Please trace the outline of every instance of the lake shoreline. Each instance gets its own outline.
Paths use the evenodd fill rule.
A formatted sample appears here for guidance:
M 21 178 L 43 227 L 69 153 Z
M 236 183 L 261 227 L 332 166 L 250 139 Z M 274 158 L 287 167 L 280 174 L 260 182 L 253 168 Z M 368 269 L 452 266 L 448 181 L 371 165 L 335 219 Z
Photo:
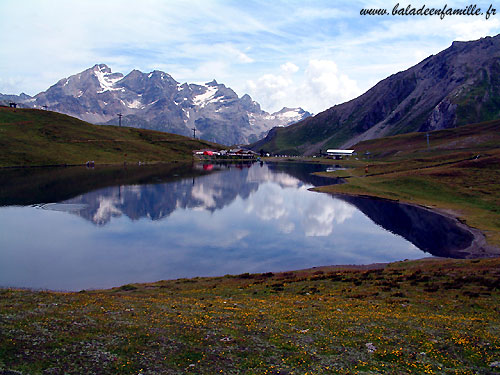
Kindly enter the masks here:
M 420 159 L 413 155 L 408 159 L 397 160 L 393 158 L 365 161 L 365 165 L 357 166 L 349 170 L 330 173 L 316 173 L 320 176 L 345 179 L 346 183 L 341 185 L 331 185 L 314 188 L 315 191 L 338 195 L 383 199 L 429 210 L 451 219 L 474 236 L 473 244 L 465 251 L 471 257 L 500 256 L 500 232 L 498 228 L 498 212 L 493 208 L 497 205 L 498 193 L 491 181 L 497 170 L 497 156 L 493 154 L 479 159 L 455 155 L 450 150 L 450 155 L 446 154 L 437 161 L 428 155 L 423 155 Z
M 183 163 L 186 164 L 192 163 L 192 160 L 180 159 L 174 159 L 170 161 L 160 161 L 138 162 L 127 162 L 105 163 L 94 163 L 91 168 L 107 167 L 134 166 L 146 166 L 163 165 Z M 87 163 L 80 163 L 76 164 L 52 164 L 30 165 L 20 165 L 4 166 L 0 166 L 0 170 L 15 169 L 26 169 L 49 168 L 60 168 L 83 167 L 88 167 Z
M 489 258 L 500 257 L 500 247 L 495 246 L 487 243 L 485 234 L 482 230 L 470 226 L 460 219 L 459 214 L 453 210 L 444 208 L 434 207 L 427 205 L 414 203 L 403 200 L 377 196 L 365 193 L 361 194 L 341 192 L 337 192 L 325 191 L 324 189 L 335 185 L 329 185 L 327 186 L 310 188 L 311 191 L 329 194 L 333 196 L 348 196 L 383 200 L 415 207 L 438 214 L 453 220 L 457 226 L 471 233 L 473 237 L 472 243 L 466 248 L 457 251 L 457 255 L 467 254 L 462 258 L 466 259 Z M 319 173 L 322 177 L 333 178 L 339 178 L 335 176 L 327 176 L 323 173 Z M 349 178 L 343 178 L 346 184 L 348 182 Z
M 457 259 L 466 259 L 493 258 L 500 257 L 500 248 L 487 243 L 485 233 L 479 229 L 471 227 L 466 224 L 460 219 L 458 214 L 452 210 L 434 207 L 430 207 L 425 205 L 408 202 L 395 199 L 386 198 L 364 194 L 337 193 L 325 192 L 316 188 L 312 188 L 309 190 L 336 196 L 345 196 L 358 197 L 393 202 L 421 209 L 441 215 L 454 221 L 456 225 L 472 234 L 473 238 L 472 243 L 467 248 L 461 249 L 456 251 L 457 256 L 461 256 Z
M 394 267 L 403 268 L 407 265 L 412 267 L 417 264 L 436 266 L 450 262 L 475 262 L 483 260 L 495 260 L 499 257 L 455 258 L 449 258 L 429 255 L 418 259 L 408 259 L 386 262 L 381 262 L 362 264 L 340 264 L 324 265 L 280 271 L 258 272 L 253 273 L 233 274 L 210 276 L 182 277 L 178 278 L 156 280 L 147 282 L 131 282 L 126 284 L 109 287 L 99 288 L 91 288 L 79 290 L 71 290 L 28 287 L 18 287 L 0 286 L 0 293 L 3 291 L 21 291 L 33 293 L 42 293 L 72 295 L 83 293 L 98 293 L 122 291 L 128 291 L 128 285 L 147 288 L 151 285 L 155 285 L 159 283 L 167 283 L 218 282 L 225 279 L 286 279 L 292 274 L 297 278 L 326 273 L 345 272 L 351 272 L 358 273 L 380 271 L 390 269 Z

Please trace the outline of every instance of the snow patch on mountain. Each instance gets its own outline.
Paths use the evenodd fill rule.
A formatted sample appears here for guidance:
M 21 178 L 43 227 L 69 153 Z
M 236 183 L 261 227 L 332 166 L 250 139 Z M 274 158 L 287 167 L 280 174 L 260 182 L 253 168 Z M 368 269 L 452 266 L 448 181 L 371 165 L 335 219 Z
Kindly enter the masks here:
M 215 86 L 202 86 L 206 88 L 206 91 L 202 94 L 197 95 L 193 98 L 193 102 L 194 104 L 203 108 L 204 107 L 212 101 L 218 90 L 219 89 Z
M 278 126 L 283 127 L 281 126 L 286 126 L 299 121 L 303 119 L 306 112 L 300 108 L 286 108 L 286 107 L 278 112 L 272 114 L 267 118 L 270 120 L 274 120 L 278 122 Z
M 101 90 L 96 93 L 102 93 L 106 91 L 117 91 L 122 89 L 121 87 L 117 88 L 114 87 L 114 84 L 123 78 L 120 76 L 114 76 L 110 71 L 108 72 L 100 66 L 97 66 L 94 73 L 98 80 L 101 87 Z M 109 77 L 113 75 L 114 77 Z
M 136 109 L 140 109 L 144 108 L 144 107 L 140 101 L 136 99 L 132 101 L 133 102 L 127 104 L 128 109 L 129 108 Z
M 286 111 L 282 113 L 279 113 L 278 116 L 284 118 L 296 118 L 300 117 L 300 114 L 298 109 L 293 109 Z

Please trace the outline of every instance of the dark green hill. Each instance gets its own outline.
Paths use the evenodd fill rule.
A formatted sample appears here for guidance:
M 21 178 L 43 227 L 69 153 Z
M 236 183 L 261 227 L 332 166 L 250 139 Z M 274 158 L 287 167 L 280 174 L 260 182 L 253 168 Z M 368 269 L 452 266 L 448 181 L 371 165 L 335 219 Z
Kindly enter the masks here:
M 16 109 L 0 107 L 0 167 L 14 166 L 73 165 L 83 164 L 91 160 L 98 164 L 113 164 L 127 162 L 166 162 L 191 160 L 193 149 L 223 147 L 212 143 L 169 133 L 124 127 L 93 125 L 69 116 L 55 112 L 31 109 Z

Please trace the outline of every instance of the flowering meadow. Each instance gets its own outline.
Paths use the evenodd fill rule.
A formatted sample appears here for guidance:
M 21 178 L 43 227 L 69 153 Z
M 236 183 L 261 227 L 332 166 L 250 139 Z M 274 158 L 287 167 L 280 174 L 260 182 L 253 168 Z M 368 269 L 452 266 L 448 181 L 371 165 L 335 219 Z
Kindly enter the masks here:
M 174 280 L 145 284 L 130 284 L 108 290 L 69 293 L 7 289 L 0 289 L 0 374 L 317 374 L 500 374 L 500 259 L 464 260 L 431 259 L 354 267 L 325 267 L 302 271 Z

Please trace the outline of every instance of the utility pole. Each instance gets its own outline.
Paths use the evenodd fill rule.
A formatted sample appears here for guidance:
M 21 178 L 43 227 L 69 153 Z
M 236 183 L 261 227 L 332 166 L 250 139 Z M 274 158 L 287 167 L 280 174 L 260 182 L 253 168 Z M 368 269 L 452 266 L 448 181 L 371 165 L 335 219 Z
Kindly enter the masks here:
M 121 120 L 123 115 L 120 113 L 116 115 L 119 117 L 119 125 L 121 128 Z
M 429 139 L 429 133 L 426 134 L 427 140 L 427 148 L 429 149 L 430 148 Z
M 193 132 L 193 138 L 197 139 L 196 138 L 196 128 L 192 128 Z

